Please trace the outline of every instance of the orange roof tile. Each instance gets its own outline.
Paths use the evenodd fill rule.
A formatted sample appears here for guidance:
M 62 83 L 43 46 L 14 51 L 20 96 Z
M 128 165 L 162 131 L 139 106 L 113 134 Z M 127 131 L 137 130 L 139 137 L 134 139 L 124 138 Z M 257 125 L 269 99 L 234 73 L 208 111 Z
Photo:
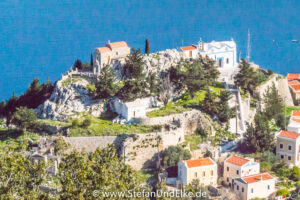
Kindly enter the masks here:
M 192 50 L 196 49 L 196 47 L 192 45 L 190 46 L 180 47 L 183 51 Z
M 282 130 L 279 134 L 278 136 L 292 139 L 297 139 L 298 138 L 300 134 L 298 133 L 293 132 L 285 131 Z
M 292 112 L 292 116 L 296 117 L 300 117 L 300 110 L 293 110 Z
M 242 178 L 245 182 L 249 184 L 265 180 L 269 180 L 274 178 L 268 173 L 261 173 L 259 174 L 247 176 Z
M 288 74 L 287 79 L 290 80 L 295 80 L 300 79 L 300 74 Z
M 186 160 L 185 163 L 186 163 L 188 168 L 199 167 L 211 165 L 214 165 L 214 162 L 208 157 L 205 158 L 193 160 Z
M 292 117 L 291 120 L 295 122 L 300 123 L 300 118 Z
M 106 46 L 112 49 L 126 47 L 128 47 L 127 43 L 124 41 L 120 41 L 118 42 L 108 43 Z
M 237 156 L 233 155 L 227 159 L 226 162 L 228 162 L 235 165 L 242 166 L 249 162 L 250 160 Z
M 300 92 L 300 84 L 296 85 L 291 85 L 289 86 L 293 88 L 292 89 L 296 92 Z
M 297 80 L 292 80 L 294 81 L 289 81 L 288 84 L 291 85 L 296 85 L 300 84 Z
M 100 53 L 103 53 L 111 51 L 111 49 L 107 47 L 99 47 L 101 48 L 97 48 Z

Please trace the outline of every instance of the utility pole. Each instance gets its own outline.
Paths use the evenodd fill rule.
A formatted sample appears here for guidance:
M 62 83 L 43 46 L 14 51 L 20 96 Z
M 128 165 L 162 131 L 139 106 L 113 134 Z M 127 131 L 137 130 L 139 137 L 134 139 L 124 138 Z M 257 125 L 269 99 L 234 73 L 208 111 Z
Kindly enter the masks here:
M 249 64 L 250 60 L 250 54 L 251 50 L 250 41 L 250 31 L 248 28 L 248 34 L 247 49 L 247 61 Z

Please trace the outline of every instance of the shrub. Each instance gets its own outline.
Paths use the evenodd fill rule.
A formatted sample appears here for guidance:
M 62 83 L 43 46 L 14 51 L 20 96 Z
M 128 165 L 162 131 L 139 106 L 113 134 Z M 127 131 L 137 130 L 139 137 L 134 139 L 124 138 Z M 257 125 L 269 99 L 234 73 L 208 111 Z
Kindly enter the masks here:
M 285 189 L 281 189 L 279 190 L 278 190 L 276 194 L 278 195 L 276 196 L 285 196 L 290 193 L 289 190 Z
M 164 167 L 168 167 L 175 166 L 177 165 L 179 161 L 186 160 L 190 159 L 191 158 L 191 154 L 190 153 L 187 149 L 183 149 L 182 147 L 178 146 L 171 146 L 169 147 L 163 151 L 162 152 L 162 160 Z
M 79 125 L 80 124 L 78 119 L 74 119 L 73 121 L 72 119 L 72 127 L 78 127 Z
M 298 167 L 296 166 L 294 166 L 292 170 L 291 177 L 292 180 L 297 181 L 299 180 L 300 172 Z
M 272 164 L 268 162 L 264 161 L 262 163 L 261 161 L 260 168 L 260 169 L 262 172 L 271 171 L 272 167 Z
M 82 127 L 85 127 L 86 128 L 90 126 L 92 122 L 91 119 L 87 118 L 88 119 L 84 119 L 82 123 Z

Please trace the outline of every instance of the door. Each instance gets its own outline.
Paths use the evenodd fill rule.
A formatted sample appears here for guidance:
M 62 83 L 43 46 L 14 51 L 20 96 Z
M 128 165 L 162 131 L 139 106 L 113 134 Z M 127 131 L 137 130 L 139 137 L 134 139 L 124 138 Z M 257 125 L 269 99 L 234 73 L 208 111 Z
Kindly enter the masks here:
M 108 56 L 107 64 L 108 63 L 109 65 L 110 61 L 110 56 Z
M 192 58 L 192 51 L 189 51 L 189 57 Z
M 222 66 L 222 59 L 219 59 L 218 66 L 219 67 L 221 68 Z
M 137 116 L 136 115 L 135 111 L 133 111 L 133 117 Z

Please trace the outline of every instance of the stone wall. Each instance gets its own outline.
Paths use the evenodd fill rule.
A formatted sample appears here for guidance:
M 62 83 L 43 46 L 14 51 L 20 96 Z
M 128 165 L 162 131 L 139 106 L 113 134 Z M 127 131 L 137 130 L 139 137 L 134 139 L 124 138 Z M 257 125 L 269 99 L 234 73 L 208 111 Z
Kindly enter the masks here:
M 179 126 L 183 128 L 185 134 L 193 134 L 195 130 L 199 127 L 201 127 L 209 131 L 209 132 L 213 132 L 213 129 L 211 125 L 211 120 L 204 115 L 201 111 L 193 109 L 194 110 L 184 112 L 180 114 L 175 114 L 162 117 L 148 118 L 149 117 L 135 119 L 137 120 L 135 121 L 140 124 L 147 125 L 161 125 L 174 123 L 179 124 Z
M 180 143 L 184 142 L 184 132 L 182 128 L 178 129 L 172 130 L 171 131 L 155 133 L 143 134 L 139 134 L 135 137 L 131 137 L 126 139 L 123 145 L 122 151 L 125 156 L 125 162 L 129 165 L 136 170 L 144 169 L 149 168 L 156 167 L 158 152 L 163 150 L 172 145 L 177 145 Z
M 273 84 L 273 82 L 278 90 L 279 94 L 282 98 L 284 100 L 285 98 L 285 102 L 287 106 L 293 106 L 293 100 L 291 94 L 289 90 L 288 84 L 286 79 L 282 78 L 277 74 L 273 74 L 271 78 L 264 84 L 256 88 L 256 92 L 260 98 L 261 99 L 263 99 L 265 93 L 270 86 L 271 88 Z M 264 108 L 264 104 L 262 101 L 261 104 L 262 108 Z

